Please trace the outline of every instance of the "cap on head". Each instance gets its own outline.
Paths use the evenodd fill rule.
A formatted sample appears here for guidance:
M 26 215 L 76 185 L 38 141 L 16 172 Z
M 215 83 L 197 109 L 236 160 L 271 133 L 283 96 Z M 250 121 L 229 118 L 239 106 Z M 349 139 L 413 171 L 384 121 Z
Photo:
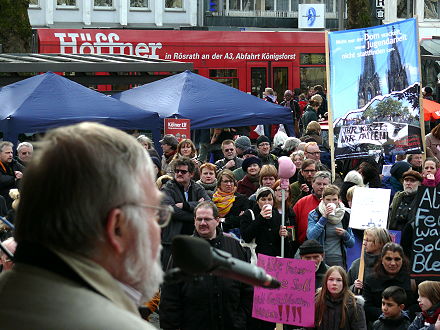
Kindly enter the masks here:
M 270 139 L 266 136 L 262 135 L 258 137 L 256 141 L 257 146 L 258 146 L 262 143 L 267 142 L 270 144 Z
M 422 176 L 419 172 L 413 170 L 409 170 L 405 172 L 404 172 L 402 176 L 403 180 L 404 179 L 407 177 L 411 177 L 418 181 L 422 182 L 423 181 L 423 177 Z
M 257 157 L 250 157 L 246 159 L 245 159 L 242 164 L 242 168 L 245 173 L 247 173 L 247 170 L 250 165 L 254 164 L 258 164 L 261 169 L 262 164 L 261 160 Z
M 162 144 L 166 144 L 172 146 L 173 148 L 177 148 L 178 142 L 177 138 L 174 136 L 170 134 L 168 134 L 164 136 L 162 140 L 160 140 L 161 145 Z
M 239 148 L 243 150 L 245 150 L 251 147 L 251 143 L 250 139 L 246 136 L 240 136 L 235 140 L 235 144 L 237 148 Z
M 317 241 L 313 239 L 309 240 L 306 240 L 299 248 L 299 254 L 301 255 L 314 254 L 316 253 L 323 254 L 324 252 L 323 246 Z

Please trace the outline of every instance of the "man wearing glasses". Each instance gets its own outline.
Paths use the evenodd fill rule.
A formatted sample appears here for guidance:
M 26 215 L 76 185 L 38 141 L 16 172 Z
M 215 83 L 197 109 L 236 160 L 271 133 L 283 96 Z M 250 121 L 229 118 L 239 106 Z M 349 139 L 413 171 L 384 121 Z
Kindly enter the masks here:
M 229 329 L 233 330 L 246 329 L 246 321 L 250 314 L 252 306 L 252 298 L 253 292 L 252 287 L 234 280 L 206 274 L 194 277 L 193 280 L 175 284 L 166 284 L 162 287 L 160 307 L 160 325 L 162 329 Z M 212 247 L 226 251 L 233 257 L 249 263 L 249 257 L 237 239 L 224 235 L 219 227 L 219 216 L 217 207 L 211 201 L 204 201 L 196 206 L 194 210 L 194 220 L 195 231 L 194 236 L 207 240 Z
M 200 202 L 205 201 L 210 199 L 206 191 L 201 185 L 196 183 L 193 179 L 195 168 L 194 162 L 190 159 L 185 157 L 173 161 L 174 179 L 167 182 L 163 189 L 164 195 L 164 204 L 173 206 L 174 212 L 170 223 L 162 232 L 162 238 L 163 250 L 161 259 L 163 268 L 167 269 L 168 264 L 171 253 L 171 247 L 172 239 L 177 235 L 192 235 L 194 231 L 193 212 L 196 205 Z
M 317 171 L 317 167 L 316 162 L 312 159 L 307 159 L 303 161 L 303 162 L 299 171 L 298 180 L 290 185 L 290 193 L 292 197 L 292 204 L 295 205 L 298 200 L 310 194 L 312 190 L 312 184 L 313 178 Z
M 227 140 L 223 141 L 221 146 L 224 157 L 224 158 L 219 160 L 215 163 L 218 172 L 225 169 L 228 169 L 232 171 L 242 166 L 243 161 L 244 160 L 237 157 L 237 153 L 235 143 L 233 140 Z
M 278 158 L 274 154 L 270 153 L 271 148 L 270 139 L 266 136 L 262 135 L 257 138 L 256 142 L 258 154 L 258 156 L 262 162 L 262 165 L 274 165 L 277 169 L 278 167 Z
M 129 329 L 155 329 L 141 318 L 137 309 L 140 304 L 149 300 L 158 289 L 163 277 L 160 261 L 160 226 L 165 226 L 170 216 L 170 209 L 160 206 L 162 195 L 156 188 L 154 167 L 146 151 L 134 138 L 119 130 L 94 123 L 82 123 L 75 125 L 58 128 L 47 133 L 28 167 L 22 181 L 20 204 L 16 215 L 14 236 L 17 243 L 13 268 L 5 272 L 0 279 L 0 328 L 5 329 L 108 329 L 112 330 Z
M 325 164 L 321 163 L 321 152 L 319 147 L 317 143 L 315 142 L 309 142 L 305 145 L 304 150 L 305 158 L 307 159 L 311 159 L 315 161 L 317 165 L 317 169 L 320 171 L 330 171 L 328 167 Z

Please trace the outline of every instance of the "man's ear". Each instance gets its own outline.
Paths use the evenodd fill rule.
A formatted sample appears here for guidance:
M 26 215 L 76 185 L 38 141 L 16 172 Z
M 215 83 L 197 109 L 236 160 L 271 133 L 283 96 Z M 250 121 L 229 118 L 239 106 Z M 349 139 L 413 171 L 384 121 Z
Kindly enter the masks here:
M 401 311 L 402 309 L 402 312 L 405 308 L 405 304 L 400 304 L 399 307 Z
M 126 218 L 122 210 L 117 208 L 111 210 L 107 217 L 106 226 L 106 237 L 111 247 L 117 254 L 121 254 L 125 251 L 127 247 L 128 237 L 129 232 Z

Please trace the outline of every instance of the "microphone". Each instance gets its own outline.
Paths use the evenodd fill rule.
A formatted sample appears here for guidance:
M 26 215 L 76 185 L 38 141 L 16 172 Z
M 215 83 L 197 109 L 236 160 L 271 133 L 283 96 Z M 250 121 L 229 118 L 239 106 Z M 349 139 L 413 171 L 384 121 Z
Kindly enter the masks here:
M 282 284 L 277 280 L 269 275 L 261 268 L 233 257 L 230 253 L 211 247 L 209 243 L 204 239 L 182 235 L 177 235 L 172 242 L 172 253 L 175 265 L 188 274 L 194 274 L 211 273 L 218 276 L 230 278 L 235 280 L 255 286 L 274 289 L 279 288 Z

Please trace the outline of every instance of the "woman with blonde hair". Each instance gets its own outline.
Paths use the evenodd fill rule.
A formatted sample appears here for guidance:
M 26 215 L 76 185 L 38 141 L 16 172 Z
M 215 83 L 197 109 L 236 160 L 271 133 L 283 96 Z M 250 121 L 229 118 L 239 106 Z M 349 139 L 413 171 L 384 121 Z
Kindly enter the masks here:
M 352 292 L 348 288 L 347 274 L 343 268 L 339 266 L 332 266 L 327 270 L 322 284 L 322 288 L 318 289 L 315 299 L 315 329 L 322 330 L 352 329 L 363 330 L 367 330 L 364 311 L 361 303 Z

